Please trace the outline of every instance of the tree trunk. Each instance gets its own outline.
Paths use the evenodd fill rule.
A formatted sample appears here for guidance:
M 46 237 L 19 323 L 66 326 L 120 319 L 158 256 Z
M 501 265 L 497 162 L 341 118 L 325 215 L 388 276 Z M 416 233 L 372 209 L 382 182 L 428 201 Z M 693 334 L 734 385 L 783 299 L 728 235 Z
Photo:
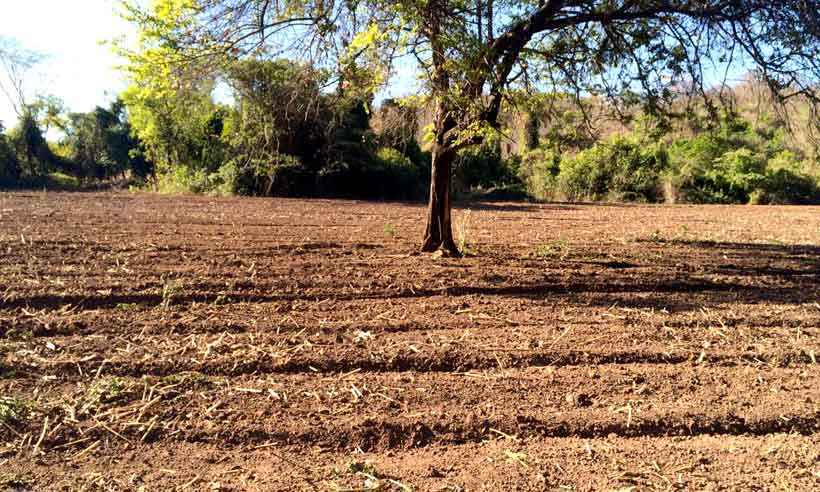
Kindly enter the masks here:
M 446 65 L 445 52 L 440 35 L 442 16 L 438 10 L 441 5 L 437 2 L 428 2 L 426 25 L 426 33 L 432 47 L 433 75 L 433 92 L 436 96 L 435 114 L 434 118 L 435 140 L 432 151 L 431 178 L 429 201 L 427 215 L 427 224 L 421 249 L 425 252 L 441 251 L 447 255 L 460 256 L 458 248 L 453 240 L 451 218 L 451 169 L 457 153 L 454 147 L 453 136 L 449 133 L 457 127 L 452 109 L 447 99 L 450 89 L 450 78 Z
M 433 252 L 440 249 L 446 253 L 455 256 L 461 256 L 453 239 L 451 219 L 451 170 L 455 155 L 454 151 L 447 149 L 443 149 L 437 145 L 433 150 L 430 192 L 427 214 L 427 223 L 422 248 L 423 252 Z

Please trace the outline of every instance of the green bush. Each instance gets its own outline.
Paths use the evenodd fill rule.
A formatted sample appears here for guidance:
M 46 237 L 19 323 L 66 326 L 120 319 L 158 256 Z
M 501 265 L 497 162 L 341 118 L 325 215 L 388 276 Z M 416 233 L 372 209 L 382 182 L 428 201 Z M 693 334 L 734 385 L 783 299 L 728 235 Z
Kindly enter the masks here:
M 787 150 L 781 150 L 773 155 L 767 162 L 767 170 L 774 171 L 782 169 L 785 169 L 799 174 L 806 163 L 802 161 L 800 156 L 795 152 L 785 149 Z
M 753 191 L 750 195 L 749 203 L 754 204 L 820 204 L 820 189 L 816 181 L 808 176 L 796 173 L 790 170 L 782 168 L 780 169 L 767 171 L 758 188 Z
M 482 145 L 462 151 L 457 158 L 455 165 L 455 175 L 457 187 L 460 191 L 468 191 L 475 188 L 486 189 L 518 182 L 516 165 L 517 161 L 510 159 L 504 159 L 501 154 L 501 150 L 496 138 Z
M 714 161 L 713 166 L 704 173 L 703 177 L 710 188 L 725 197 L 725 201 L 736 203 L 748 203 L 751 192 L 761 186 L 766 178 L 766 161 L 764 156 L 756 153 L 745 147 L 740 149 L 728 151 Z
M 669 150 L 670 165 L 665 177 L 670 200 L 698 203 L 810 203 L 816 200 L 817 180 L 803 172 L 806 165 L 802 160 L 802 156 L 786 147 L 783 129 L 776 125 L 761 123 L 755 128 L 739 118 L 729 115 L 722 119 L 718 128 L 700 134 L 691 138 L 679 139 L 671 143 Z
M 240 179 L 241 175 L 235 159 L 232 159 L 220 166 L 218 170 L 211 178 L 214 187 L 212 192 L 219 196 L 232 196 L 238 194 L 251 194 L 242 188 Z
M 236 186 L 239 190 L 245 190 L 245 194 L 255 194 L 263 196 L 304 196 L 310 194 L 313 181 L 313 173 L 306 169 L 297 157 L 283 154 L 276 156 L 272 159 L 251 159 L 245 162 L 243 166 L 239 166 L 236 174 L 239 180 Z
M 549 149 L 543 147 L 526 151 L 521 155 L 518 167 L 518 176 L 529 195 L 539 200 L 548 200 L 556 198 L 558 176 L 560 171 L 560 165 L 561 159 L 559 154 Z
M 411 159 L 392 147 L 382 147 L 377 150 L 372 164 L 365 169 L 363 177 L 371 182 L 372 189 L 364 195 L 375 198 L 390 198 L 407 199 L 418 198 L 424 195 L 426 187 L 422 177 L 424 173 L 420 167 L 413 163 Z
M 594 145 L 590 148 L 570 156 L 564 156 L 560 162 L 559 187 L 562 193 L 570 200 L 599 200 L 608 199 L 632 201 L 656 201 L 660 195 L 660 176 L 669 161 L 664 148 L 657 144 L 651 144 L 624 137 L 616 137 L 608 141 Z
M 202 169 L 190 169 L 185 166 L 176 166 L 161 170 L 158 174 L 157 179 L 158 191 L 162 193 L 172 194 L 185 193 L 205 193 L 210 191 L 208 173 Z
M 15 186 L 18 182 L 21 174 L 20 165 L 13 147 L 7 138 L 2 132 L 2 126 L 0 126 L 0 187 L 8 187 Z

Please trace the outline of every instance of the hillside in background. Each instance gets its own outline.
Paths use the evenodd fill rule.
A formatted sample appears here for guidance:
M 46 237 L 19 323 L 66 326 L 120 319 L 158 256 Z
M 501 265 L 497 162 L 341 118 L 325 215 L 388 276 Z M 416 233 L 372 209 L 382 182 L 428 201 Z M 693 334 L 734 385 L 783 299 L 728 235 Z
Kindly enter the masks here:
M 709 92 L 706 98 L 679 100 L 666 116 L 649 116 L 633 108 L 617 112 L 601 100 L 588 98 L 578 102 L 569 96 L 541 94 L 522 96 L 506 105 L 500 130 L 481 147 L 463 152 L 457 171 L 457 187 L 463 193 L 493 189 L 492 195 L 503 197 L 527 196 L 539 199 L 569 201 L 586 200 L 718 203 L 814 203 L 819 200 L 818 121 L 807 101 L 796 98 L 783 105 L 775 104 L 767 88 L 749 79 L 739 85 Z M 377 134 L 412 135 L 424 148 L 433 114 L 429 106 L 414 99 L 406 101 L 385 101 L 371 124 Z

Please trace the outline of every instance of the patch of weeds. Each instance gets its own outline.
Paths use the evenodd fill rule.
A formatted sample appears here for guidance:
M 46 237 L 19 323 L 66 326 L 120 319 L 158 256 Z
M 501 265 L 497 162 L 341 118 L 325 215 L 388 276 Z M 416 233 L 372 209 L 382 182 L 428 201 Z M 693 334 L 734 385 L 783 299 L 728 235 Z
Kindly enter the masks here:
M 160 381 L 164 384 L 173 385 L 180 385 L 188 383 L 195 385 L 203 385 L 211 383 L 209 376 L 199 372 L 185 372 L 183 373 L 176 373 L 162 377 Z
M 122 396 L 130 387 L 120 377 L 113 377 L 95 380 L 88 390 L 87 399 L 89 403 L 93 404 L 110 402 L 115 400 Z
M 386 223 L 383 227 L 383 231 L 385 235 L 386 236 L 390 237 L 394 237 L 396 236 L 396 232 L 395 228 L 392 224 L 388 223 Z
M 348 464 L 348 473 L 365 473 L 369 475 L 375 476 L 379 476 L 378 472 L 372 463 L 368 462 L 360 462 L 356 461 Z
M 505 455 L 508 462 L 515 463 L 529 470 L 530 466 L 528 460 L 528 454 L 521 452 L 516 452 L 509 450 L 505 450 Z
M 183 290 L 183 286 L 181 281 L 171 279 L 163 281 L 162 300 L 162 307 L 167 309 L 182 292 Z
M 566 259 L 569 255 L 570 249 L 566 240 L 558 239 L 550 243 L 539 245 L 531 255 L 536 258 L 547 259 L 556 258 L 560 260 Z
M 7 330 L 5 334 L 5 338 L 11 341 L 26 341 L 30 340 L 34 338 L 34 334 L 31 328 L 12 327 Z
M 130 311 L 134 311 L 139 309 L 139 306 L 135 303 L 119 303 L 117 304 L 116 304 L 115 308 L 119 310 Z
M 214 305 L 225 305 L 234 303 L 234 299 L 230 297 L 223 294 L 221 294 L 216 297 L 212 303 Z
M 0 397 L 0 423 L 12 425 L 24 422 L 28 417 L 30 413 L 30 406 L 20 399 L 8 397 Z
M 666 238 L 663 236 L 662 232 L 658 229 L 656 229 L 649 237 L 649 241 L 654 242 L 666 242 Z

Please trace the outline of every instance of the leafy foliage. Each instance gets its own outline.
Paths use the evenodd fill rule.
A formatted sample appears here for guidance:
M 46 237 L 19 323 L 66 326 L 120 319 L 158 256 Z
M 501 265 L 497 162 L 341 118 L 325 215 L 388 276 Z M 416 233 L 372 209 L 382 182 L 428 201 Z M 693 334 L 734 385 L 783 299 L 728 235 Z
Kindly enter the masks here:
M 130 123 L 126 117 L 124 104 L 118 99 L 107 108 L 98 107 L 90 113 L 72 113 L 68 115 L 68 121 L 63 125 L 65 137 L 62 143 L 67 150 L 67 156 L 74 165 L 75 173 L 82 178 L 100 180 L 107 179 L 130 172 L 137 178 L 144 179 L 152 173 L 152 166 L 145 158 L 140 142 L 133 136 Z
M 803 171 L 810 167 L 804 157 L 784 144 L 783 135 L 775 125 L 759 124 L 755 126 L 732 113 L 726 113 L 714 126 L 687 137 L 659 131 L 657 127 L 640 120 L 630 133 L 609 138 L 576 152 L 568 151 L 557 153 L 545 146 L 522 154 L 519 176 L 532 195 L 544 199 L 654 201 L 705 203 L 820 203 L 817 179 Z
M 528 193 L 537 199 L 543 200 L 556 199 L 557 181 L 560 170 L 561 154 L 545 147 L 539 147 L 534 149 L 525 151 L 520 158 L 518 176 Z
M 6 136 L 1 122 L 0 125 L 0 187 L 8 187 L 16 184 L 19 179 L 21 171 L 18 159 L 14 148 L 7 135 Z
M 667 159 L 665 151 L 661 148 L 633 138 L 616 137 L 614 139 L 596 144 L 588 149 L 562 159 L 560 164 L 559 183 L 567 198 L 574 199 L 600 200 L 608 198 L 643 201 L 656 201 L 659 194 L 660 173 L 666 167 Z
M 510 165 L 514 161 L 505 161 L 502 156 L 499 138 L 492 138 L 479 146 L 463 150 L 456 161 L 455 168 L 455 179 L 460 189 L 465 190 L 472 188 L 481 188 L 485 189 L 509 184 L 516 181 L 516 170 Z

